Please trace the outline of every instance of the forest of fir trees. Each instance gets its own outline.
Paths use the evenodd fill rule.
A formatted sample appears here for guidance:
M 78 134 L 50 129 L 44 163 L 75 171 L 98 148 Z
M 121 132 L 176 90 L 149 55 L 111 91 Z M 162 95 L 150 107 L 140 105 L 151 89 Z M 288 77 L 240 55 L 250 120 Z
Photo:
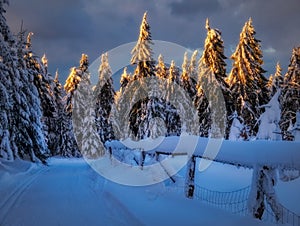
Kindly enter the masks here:
M 107 53 L 102 54 L 98 74 L 98 83 L 93 88 L 90 81 L 89 60 L 87 54 L 82 54 L 79 65 L 72 68 L 64 86 L 59 82 L 58 72 L 53 76 L 48 71 L 48 61 L 45 55 L 41 58 L 35 55 L 32 49 L 31 34 L 22 30 L 16 35 L 12 34 L 4 16 L 7 0 L 0 0 L 0 25 L 1 29 L 0 46 L 0 158 L 11 160 L 18 158 L 46 163 L 47 158 L 52 156 L 79 157 L 83 154 L 91 158 L 96 158 L 103 154 L 96 149 L 107 141 L 115 139 L 123 139 L 129 137 L 133 139 L 154 138 L 161 136 L 178 136 L 183 132 L 204 137 L 222 136 L 226 139 L 239 140 L 265 139 L 270 140 L 294 140 L 295 132 L 300 130 L 300 114 L 296 117 L 300 109 L 300 47 L 294 48 L 287 72 L 283 74 L 279 62 L 276 66 L 274 74 L 267 79 L 266 72 L 263 68 L 263 54 L 251 18 L 247 21 L 242 29 L 236 49 L 230 58 L 232 62 L 231 70 L 227 73 L 225 60 L 224 45 L 220 30 L 212 28 L 208 19 L 205 26 L 207 34 L 202 55 L 197 50 L 189 57 L 187 53 L 183 56 L 183 62 L 180 68 L 173 60 L 170 64 L 165 63 L 162 54 L 157 59 L 153 59 L 151 30 L 147 20 L 147 13 L 144 14 L 137 43 L 132 52 L 130 64 L 135 66 L 135 70 L 129 73 L 125 67 L 120 79 L 120 90 L 114 90 L 112 76 Z M 218 134 L 214 127 L 216 118 L 221 122 Z M 182 111 L 190 112 L 186 120 L 182 120 Z M 217 89 L 221 94 L 221 99 L 215 94 Z M 74 124 L 74 115 L 84 115 L 76 119 Z M 194 110 L 185 109 L 192 105 Z M 226 113 L 218 116 L 219 111 Z

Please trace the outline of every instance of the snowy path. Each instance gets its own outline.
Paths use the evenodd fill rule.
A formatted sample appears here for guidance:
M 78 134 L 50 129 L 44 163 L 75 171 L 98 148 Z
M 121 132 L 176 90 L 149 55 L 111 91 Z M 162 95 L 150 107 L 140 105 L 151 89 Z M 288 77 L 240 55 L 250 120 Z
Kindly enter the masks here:
M 118 185 L 107 181 L 98 175 L 82 160 L 69 160 L 55 159 L 50 162 L 50 167 L 30 167 L 19 174 L 10 167 L 6 168 L 0 163 L 0 215 L 0 226 L 10 226 L 71 225 L 75 226 L 84 225 L 201 225 L 268 225 L 253 219 L 232 215 L 226 212 L 203 205 L 196 200 L 187 200 L 180 194 L 166 192 L 166 187 L 162 184 L 144 187 L 131 187 Z
M 93 180 L 95 175 L 94 171 L 90 170 L 89 166 L 81 160 L 68 163 L 68 160 L 62 160 L 62 164 L 56 164 L 41 168 L 31 170 L 26 176 L 16 175 L 15 183 L 16 187 L 12 189 L 7 187 L 11 192 L 5 199 L 1 201 L 0 222 L 0 226 L 9 225 L 120 225 L 119 218 L 112 218 L 111 214 L 105 206 L 110 203 L 105 199 L 100 201 L 98 197 L 102 194 L 101 186 L 104 186 L 98 182 L 97 187 Z M 130 222 L 135 222 L 134 217 L 131 217 L 129 212 L 124 211 L 119 208 L 119 213 Z M 21 183 L 17 182 L 22 179 Z

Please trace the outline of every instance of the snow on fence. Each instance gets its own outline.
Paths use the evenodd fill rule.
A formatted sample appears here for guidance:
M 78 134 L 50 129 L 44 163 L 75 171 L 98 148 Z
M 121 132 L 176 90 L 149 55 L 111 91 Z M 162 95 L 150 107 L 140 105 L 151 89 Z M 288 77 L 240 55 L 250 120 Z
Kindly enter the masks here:
M 217 154 L 213 151 L 214 155 L 206 153 L 206 148 L 210 149 L 214 149 L 216 145 L 207 145 L 214 144 L 214 139 L 210 139 L 193 136 L 184 136 L 183 138 L 175 137 L 166 137 L 153 146 L 153 139 L 146 139 L 138 142 L 127 140 L 125 146 L 124 142 L 116 141 L 107 142 L 106 147 L 112 149 L 142 149 L 151 154 L 159 154 L 175 156 L 185 154 L 193 158 L 197 157 L 202 158 L 209 159 L 223 163 L 250 168 L 254 168 L 257 166 L 266 166 L 267 169 L 274 169 L 279 168 L 282 170 L 300 170 L 300 142 L 280 141 L 273 141 L 259 140 L 243 142 L 223 140 L 220 146 Z M 250 187 L 230 192 L 226 192 L 212 191 L 196 185 L 193 180 L 195 171 L 191 170 L 189 187 L 191 191 L 187 197 L 192 198 L 193 196 L 203 202 L 223 209 L 235 214 L 244 215 L 248 214 L 247 208 L 249 199 Z M 300 226 L 300 217 L 278 203 L 280 212 L 279 223 L 283 223 L 295 226 Z M 265 202 L 266 209 L 263 213 L 262 219 L 269 222 L 276 222 L 276 218 L 269 205 Z M 219 140 L 216 140 L 215 144 L 218 144 Z M 128 144 L 133 147 L 127 147 Z
M 216 138 L 215 143 L 220 145 L 217 155 L 211 158 L 211 153 L 215 153 L 215 150 L 209 150 L 215 148 L 214 139 L 209 139 L 190 135 L 188 136 L 183 136 L 182 138 L 174 136 L 164 138 L 158 142 L 158 145 L 152 145 L 155 140 L 148 138 L 137 142 L 126 139 L 126 142 L 134 146 L 142 148 L 146 150 L 147 148 L 147 153 L 153 153 L 157 152 L 163 154 L 169 155 L 184 154 L 184 153 L 228 164 L 251 168 L 256 165 L 266 165 L 275 168 L 279 167 L 283 169 L 291 170 L 295 169 L 300 170 L 300 142 L 282 141 L 269 141 L 265 140 L 243 141 L 233 141 L 225 140 L 221 141 Z M 108 142 L 105 144 L 107 148 L 118 149 L 133 149 L 135 148 L 125 146 L 123 142 L 117 140 Z M 152 148 L 151 146 L 156 146 Z

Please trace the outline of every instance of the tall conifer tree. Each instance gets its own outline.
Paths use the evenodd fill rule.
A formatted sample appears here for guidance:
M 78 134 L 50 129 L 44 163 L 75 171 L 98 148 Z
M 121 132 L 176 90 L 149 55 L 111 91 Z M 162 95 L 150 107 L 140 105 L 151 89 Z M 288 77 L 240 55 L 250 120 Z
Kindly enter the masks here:
M 108 61 L 108 57 L 107 53 L 101 55 L 101 64 L 99 68 L 99 79 L 94 92 L 96 100 L 95 101 L 96 124 L 98 133 L 102 141 L 103 142 L 114 139 L 113 130 L 109 117 L 114 100 L 115 92 L 113 88 L 112 72 Z
M 296 114 L 300 109 L 300 47 L 293 48 L 293 50 L 289 65 L 288 70 L 284 78 L 284 86 L 282 91 L 281 102 L 282 112 L 280 126 L 283 133 L 283 139 L 288 140 L 293 140 L 294 138 L 292 134 L 288 130 L 290 123 L 294 124 L 296 121 Z
M 258 107 L 269 102 L 267 86 L 267 80 L 263 74 L 265 72 L 262 66 L 263 62 L 262 58 L 263 56 L 260 44 L 260 41 L 255 38 L 256 33 L 252 23 L 251 17 L 245 24 L 240 35 L 240 39 L 235 51 L 230 58 L 234 61 L 232 69 L 227 80 L 231 90 L 234 102 L 234 106 L 239 116 L 243 117 L 246 128 L 249 135 L 248 138 L 256 135 L 258 128 L 256 125 L 262 110 L 262 109 Z

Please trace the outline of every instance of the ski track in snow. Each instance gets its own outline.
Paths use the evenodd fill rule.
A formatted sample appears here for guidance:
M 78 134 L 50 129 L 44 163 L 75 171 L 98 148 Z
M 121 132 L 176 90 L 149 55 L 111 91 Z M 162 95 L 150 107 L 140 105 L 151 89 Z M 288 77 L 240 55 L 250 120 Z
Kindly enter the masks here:
M 2 195 L 3 190 L 12 189 L 9 186 L 0 188 L 0 196 L 8 197 L 4 201 L 0 202 L 0 226 L 17 226 L 28 225 L 32 226 L 49 225 L 74 225 L 125 225 L 128 221 L 132 225 L 142 225 L 134 215 L 122 205 L 115 196 L 108 191 L 103 191 L 105 186 L 105 180 L 96 173 L 82 160 L 75 160 L 71 161 L 63 160 L 51 162 L 49 167 L 43 166 L 27 172 L 27 175 L 23 173 L 13 175 L 10 179 L 10 185 L 15 186 L 9 195 Z
M 1 204 L 0 211 L 1 209 L 0 215 L 0 219 L 3 219 L 0 221 L 0 225 L 4 225 L 5 220 L 8 214 L 14 207 L 24 194 L 28 191 L 30 187 L 37 179 L 43 172 L 47 171 L 47 169 L 43 167 L 43 168 L 35 170 L 36 171 L 30 170 L 32 172 L 28 173 L 31 175 L 27 175 L 27 179 L 14 189 L 12 192 L 6 199 L 4 197 L 4 201 L 1 202 Z

